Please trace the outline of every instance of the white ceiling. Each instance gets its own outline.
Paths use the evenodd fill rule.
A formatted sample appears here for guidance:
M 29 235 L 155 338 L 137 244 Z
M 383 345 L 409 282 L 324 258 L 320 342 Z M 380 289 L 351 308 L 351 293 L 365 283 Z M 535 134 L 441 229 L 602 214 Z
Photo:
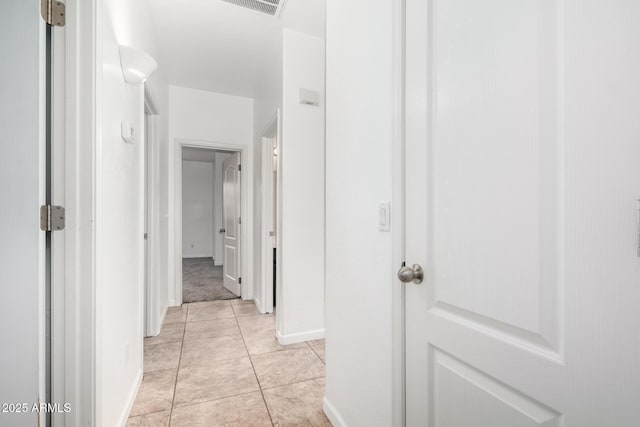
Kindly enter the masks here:
M 225 2 L 221 0 L 149 0 L 158 41 L 159 53 L 157 60 L 164 76 L 169 84 L 254 98 L 259 92 L 258 84 L 260 75 L 268 68 L 274 66 L 274 61 L 280 48 L 278 35 L 283 27 L 324 38 L 325 20 L 325 0 L 287 0 L 281 19 Z

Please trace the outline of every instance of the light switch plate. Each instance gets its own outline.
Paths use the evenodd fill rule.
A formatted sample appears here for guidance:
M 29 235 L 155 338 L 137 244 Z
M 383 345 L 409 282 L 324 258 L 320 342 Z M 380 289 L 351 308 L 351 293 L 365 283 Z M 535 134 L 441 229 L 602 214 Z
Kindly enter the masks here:
M 320 95 L 318 91 L 300 88 L 299 91 L 299 100 L 300 104 L 314 106 L 319 106 L 320 100 Z
M 124 141 L 128 143 L 133 144 L 135 141 L 135 137 L 134 128 L 131 122 L 126 121 L 122 121 L 121 124 L 121 135 Z
M 379 202 L 379 231 L 389 232 L 391 227 L 391 221 L 390 202 Z

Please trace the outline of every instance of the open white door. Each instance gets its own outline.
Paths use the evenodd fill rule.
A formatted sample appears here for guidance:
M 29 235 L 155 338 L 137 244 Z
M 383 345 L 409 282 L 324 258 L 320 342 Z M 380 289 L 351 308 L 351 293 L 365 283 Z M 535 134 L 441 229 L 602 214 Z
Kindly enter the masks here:
M 32 405 L 49 400 L 45 373 L 47 364 L 45 333 L 48 323 L 46 316 L 47 296 L 45 284 L 46 267 L 45 232 L 40 229 L 40 206 L 45 203 L 46 182 L 45 113 L 45 24 L 40 13 L 40 0 L 4 0 L 0 8 L 5 21 L 0 28 L 0 51 L 3 55 L 0 70 L 0 183 L 0 198 L 2 205 L 0 228 L 0 257 L 2 268 L 0 275 L 0 335 L 4 349 L 0 353 L 0 419 L 0 425 L 23 426 L 45 425 L 48 415 L 32 410 Z
M 424 282 L 406 284 L 406 382 L 407 426 L 479 427 L 562 426 L 568 427 L 637 426 L 640 397 L 640 260 L 636 253 L 638 234 L 636 199 L 640 198 L 640 3 L 634 0 L 602 1 L 539 0 L 439 1 L 407 0 L 406 262 L 424 267 Z
M 238 296 L 241 294 L 240 269 L 240 258 L 241 250 L 240 243 L 241 224 L 240 211 L 241 213 L 240 198 L 241 185 L 240 176 L 240 153 L 236 153 L 227 158 L 223 163 L 223 210 L 224 226 L 223 251 L 224 255 L 223 274 L 223 284 L 226 289 Z

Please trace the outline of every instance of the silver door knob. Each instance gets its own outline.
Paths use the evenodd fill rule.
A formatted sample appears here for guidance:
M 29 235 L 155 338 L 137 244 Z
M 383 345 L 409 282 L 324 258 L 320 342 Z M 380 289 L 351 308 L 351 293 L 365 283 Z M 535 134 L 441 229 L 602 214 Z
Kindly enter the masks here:
M 412 282 L 416 284 L 422 283 L 424 277 L 424 273 L 422 268 L 419 264 L 414 264 L 413 267 L 403 266 L 398 272 L 398 277 L 402 283 L 407 283 Z

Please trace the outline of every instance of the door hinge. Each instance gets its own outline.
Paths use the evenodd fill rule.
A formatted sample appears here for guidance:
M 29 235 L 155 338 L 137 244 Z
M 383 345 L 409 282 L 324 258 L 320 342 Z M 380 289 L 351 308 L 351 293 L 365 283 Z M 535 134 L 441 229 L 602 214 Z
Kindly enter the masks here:
M 238 224 L 241 224 L 241 217 L 239 217 L 238 222 Z
M 242 284 L 242 279 L 240 276 L 238 279 L 238 284 Z
M 65 211 L 64 207 L 58 206 L 45 205 L 40 207 L 40 227 L 42 231 L 59 231 L 64 230 L 65 226 Z
M 65 26 L 66 17 L 65 19 L 66 8 L 65 4 L 59 1 L 55 0 L 41 0 L 41 14 L 43 18 L 48 25 L 55 26 Z
M 238 171 L 241 171 L 242 168 L 240 163 L 238 166 Z

